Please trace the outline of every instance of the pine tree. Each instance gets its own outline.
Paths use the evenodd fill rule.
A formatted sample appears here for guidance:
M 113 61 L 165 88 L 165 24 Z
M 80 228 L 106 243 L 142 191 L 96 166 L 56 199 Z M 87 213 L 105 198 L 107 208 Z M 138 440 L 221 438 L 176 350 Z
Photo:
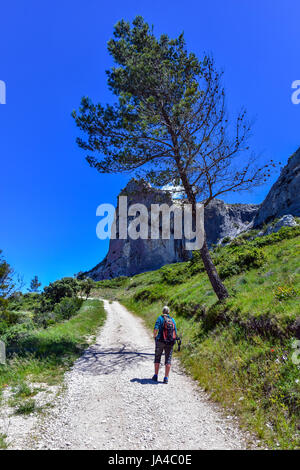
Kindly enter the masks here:
M 30 287 L 28 290 L 29 292 L 33 292 L 34 293 L 38 292 L 42 284 L 39 282 L 38 277 L 39 276 L 33 276 L 35 277 L 31 280 Z
M 251 189 L 262 182 L 269 173 L 268 165 L 258 168 L 256 156 L 249 153 L 248 140 L 252 126 L 244 109 L 233 119 L 229 120 L 225 105 L 225 91 L 222 85 L 222 74 L 216 69 L 213 58 L 206 56 L 200 61 L 193 53 L 188 53 L 183 34 L 172 40 L 165 34 L 157 38 L 142 17 L 136 17 L 132 26 L 123 20 L 117 23 L 114 30 L 114 38 L 108 42 L 108 50 L 116 64 L 107 72 L 109 88 L 118 99 L 116 103 L 107 105 L 95 104 L 87 97 L 82 98 L 79 112 L 73 111 L 73 116 L 78 127 L 87 135 L 87 139 L 77 138 L 77 144 L 88 153 L 86 158 L 89 164 L 101 173 L 130 172 L 143 177 L 155 186 L 171 185 L 183 188 L 187 202 L 192 205 L 194 218 L 196 214 L 196 202 L 201 202 L 206 206 L 215 198 L 225 193 Z M 220 300 L 225 299 L 228 293 L 217 272 L 205 241 L 201 251 L 203 263 L 214 290 Z

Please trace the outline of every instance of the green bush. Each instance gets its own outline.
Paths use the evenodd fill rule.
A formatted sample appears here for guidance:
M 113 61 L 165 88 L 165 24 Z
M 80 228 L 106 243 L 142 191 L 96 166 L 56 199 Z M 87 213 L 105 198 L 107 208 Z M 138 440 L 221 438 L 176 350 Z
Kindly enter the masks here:
M 296 226 L 294 227 L 283 227 L 276 233 L 271 234 L 266 236 L 258 237 L 254 240 L 251 242 L 253 246 L 261 247 L 265 246 L 279 242 L 283 240 L 286 240 L 294 238 L 300 235 L 300 226 Z
M 28 293 L 23 295 L 22 293 L 17 293 L 15 294 L 9 298 L 8 309 L 12 311 L 18 311 L 22 310 L 27 311 L 32 311 L 40 306 L 42 295 L 37 293 Z
M 34 313 L 33 320 L 36 326 L 40 328 L 46 328 L 49 326 L 53 325 L 56 321 L 55 315 L 53 311 L 40 309 L 41 310 L 36 309 Z
M 231 241 L 231 237 L 229 236 L 225 237 L 224 237 L 222 241 L 222 244 L 226 244 L 230 242 Z
M 250 248 L 238 254 L 237 259 L 238 265 L 242 267 L 247 269 L 260 267 L 262 265 L 265 260 L 265 255 L 263 251 L 256 248 Z
M 285 285 L 283 286 L 277 286 L 275 290 L 274 291 L 274 297 L 279 301 L 283 301 L 293 297 L 296 297 L 298 293 L 297 293 L 296 289 L 292 286 Z
M 146 288 L 139 291 L 135 293 L 134 298 L 135 301 L 141 301 L 149 304 L 154 302 L 158 300 L 163 300 L 166 298 L 165 293 L 165 291 L 162 286 L 158 285 L 157 286 Z
M 172 299 L 170 299 L 169 302 L 169 306 L 170 306 L 172 310 L 176 311 L 177 315 L 187 318 L 192 318 L 193 316 L 195 320 L 202 318 L 206 311 L 206 306 L 195 301 L 183 299 L 185 300 L 183 300 L 177 297 Z
M 204 266 L 200 252 L 201 251 L 193 251 L 191 260 L 189 262 L 189 272 L 191 276 L 192 276 L 199 273 L 204 271 Z
M 222 262 L 218 268 L 221 278 L 225 279 L 233 275 L 235 275 L 252 268 L 256 268 L 261 267 L 265 260 L 265 255 L 263 251 L 257 248 L 249 247 L 240 247 L 237 251 L 230 255 L 224 256 L 222 258 Z
M 90 294 L 91 290 L 95 287 L 95 282 L 90 278 L 85 278 L 87 279 L 79 280 L 80 292 L 81 295 L 85 295 L 86 297 L 87 298 Z
M 54 308 L 54 312 L 56 320 L 67 320 L 77 313 L 82 304 L 83 300 L 79 298 L 75 298 L 65 297 L 59 302 L 61 303 L 56 304 Z
M 36 404 L 35 400 L 31 399 L 29 399 L 22 403 L 18 405 L 18 406 L 15 411 L 15 414 L 20 415 L 26 415 L 31 413 L 35 411 L 36 409 Z
M 129 280 L 129 278 L 125 276 L 121 276 L 116 278 L 99 281 L 96 283 L 95 283 L 97 287 L 108 288 L 115 288 L 124 287 L 128 284 Z
M 8 323 L 6 321 L 2 320 L 0 320 L 0 339 L 2 335 L 6 332 L 9 327 Z
M 6 329 L 0 337 L 1 340 L 5 343 L 7 347 L 13 347 L 21 341 L 22 341 L 27 337 L 30 332 L 30 331 L 34 330 L 34 326 L 33 322 L 30 324 L 17 324 L 10 327 Z
M 176 268 L 172 266 L 168 266 L 161 269 L 161 276 L 162 282 L 163 282 L 170 285 L 174 285 L 183 283 L 190 277 L 190 273 L 186 266 L 180 266 L 180 267 L 176 269 Z
M 78 353 L 82 348 L 87 346 L 85 335 L 88 334 L 92 322 L 99 323 L 99 314 L 104 319 L 104 311 L 99 301 L 86 301 L 86 304 L 92 307 L 88 312 L 82 308 L 70 319 L 60 323 L 56 322 L 45 329 L 25 329 L 23 325 L 16 325 L 12 327 L 6 332 L 6 336 L 0 338 L 6 342 L 8 357 L 16 356 L 20 357 L 37 358 L 61 358 Z M 79 299 L 79 303 L 83 302 Z
M 31 312 L 25 311 L 12 311 L 8 310 L 1 313 L 0 317 L 0 321 L 1 321 L 5 322 L 8 326 L 9 327 L 13 325 L 19 324 L 30 323 L 32 320 L 31 316 Z
M 43 297 L 48 300 L 54 305 L 58 303 L 65 297 L 76 297 L 80 290 L 80 282 L 76 279 L 70 277 L 66 277 L 62 279 L 49 284 L 49 286 L 45 287 Z

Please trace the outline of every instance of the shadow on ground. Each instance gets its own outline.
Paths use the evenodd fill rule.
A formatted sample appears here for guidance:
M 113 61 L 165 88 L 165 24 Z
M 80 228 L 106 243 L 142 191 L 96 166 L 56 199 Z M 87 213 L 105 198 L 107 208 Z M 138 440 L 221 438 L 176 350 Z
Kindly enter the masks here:
M 137 382 L 143 385 L 151 384 L 152 385 L 158 385 L 159 383 L 160 382 L 156 382 L 151 379 L 147 378 L 139 379 L 141 378 L 133 378 L 135 379 L 131 379 L 130 382 Z
M 120 370 L 142 361 L 149 360 L 149 356 L 154 356 L 154 353 L 135 350 L 126 349 L 126 345 L 124 345 L 120 348 L 102 348 L 98 345 L 94 345 L 87 349 L 83 355 L 76 362 L 75 368 L 81 372 L 93 375 L 107 375 L 113 373 L 118 370 Z

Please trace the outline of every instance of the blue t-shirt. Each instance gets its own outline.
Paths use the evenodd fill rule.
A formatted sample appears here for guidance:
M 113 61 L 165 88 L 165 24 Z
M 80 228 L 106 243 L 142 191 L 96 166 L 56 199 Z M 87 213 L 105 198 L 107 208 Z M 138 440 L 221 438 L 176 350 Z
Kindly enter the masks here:
M 154 328 L 156 330 L 158 330 L 158 334 L 156 338 L 157 339 L 159 340 L 163 338 L 163 330 L 164 320 L 163 315 L 160 315 L 157 319 Z M 177 335 L 177 330 L 176 323 L 173 317 L 172 319 L 173 323 L 174 323 L 176 335 Z M 170 318 L 171 318 L 169 314 L 168 316 Z

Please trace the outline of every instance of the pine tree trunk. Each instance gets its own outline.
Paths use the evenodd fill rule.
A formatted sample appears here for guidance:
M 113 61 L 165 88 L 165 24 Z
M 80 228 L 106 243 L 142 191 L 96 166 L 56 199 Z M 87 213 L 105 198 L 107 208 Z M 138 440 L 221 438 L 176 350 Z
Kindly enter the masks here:
M 220 301 L 224 300 L 229 297 L 229 294 L 221 279 L 218 274 L 209 252 L 208 247 L 206 241 L 206 237 L 204 232 L 204 241 L 203 246 L 200 251 L 201 256 L 204 264 L 205 269 L 215 293 Z M 189 180 L 180 160 L 179 151 L 178 156 L 176 161 L 183 186 L 185 190 L 187 196 L 188 202 L 192 205 L 193 223 L 196 223 L 196 198 Z M 177 143 L 176 137 L 172 135 L 172 139 L 175 147 L 176 147 Z
M 212 286 L 219 300 L 221 301 L 227 298 L 229 294 L 226 288 L 222 282 L 218 274 L 210 255 L 206 241 L 204 239 L 204 244 L 200 251 L 201 255 L 204 265 L 206 271 Z

